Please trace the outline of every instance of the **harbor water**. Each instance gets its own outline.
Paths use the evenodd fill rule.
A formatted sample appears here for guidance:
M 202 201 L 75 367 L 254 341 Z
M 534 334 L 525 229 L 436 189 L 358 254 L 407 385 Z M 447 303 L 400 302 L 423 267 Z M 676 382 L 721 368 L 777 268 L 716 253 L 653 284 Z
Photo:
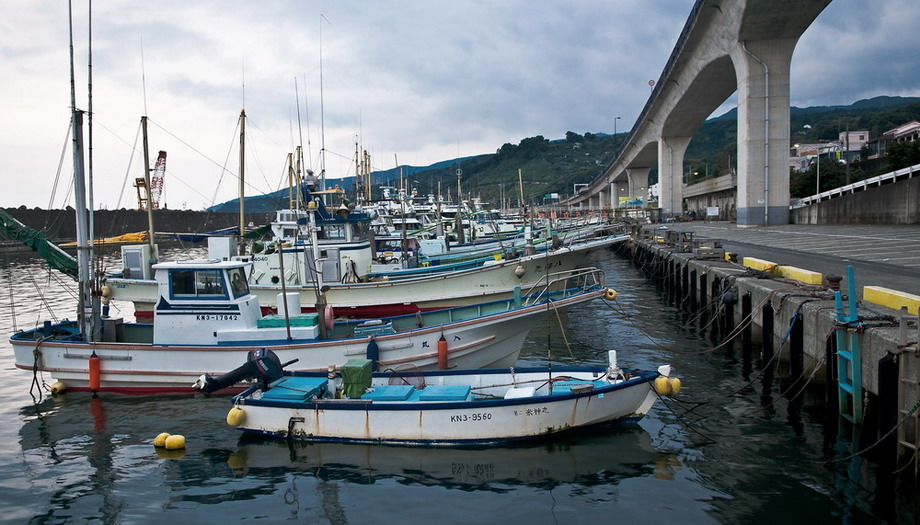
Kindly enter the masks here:
M 628 261 L 604 250 L 585 262 L 605 270 L 607 284 L 619 292 L 616 302 L 598 300 L 575 307 L 535 327 L 525 344 L 520 363 L 606 363 L 607 350 L 617 350 L 621 367 L 651 368 L 670 362 L 684 386 L 678 399 L 660 401 L 639 425 L 606 427 L 520 444 L 488 448 L 444 449 L 306 443 L 246 438 L 225 423 L 230 398 L 218 396 L 140 397 L 73 393 L 52 397 L 40 387 L 51 378 L 15 368 L 8 335 L 46 319 L 75 317 L 74 283 L 33 257 L 8 255 L 0 260 L 0 348 L 2 443 L 0 450 L 0 523 L 190 523 L 194 522 L 323 523 L 631 523 L 918 523 L 917 485 L 866 455 L 856 455 L 850 430 L 840 428 L 808 388 L 792 401 L 780 374 L 764 373 L 756 350 L 746 355 L 737 344 L 719 347 L 704 319 L 676 307 Z M 185 435 L 185 451 L 155 450 L 152 439 L 161 432 Z M 133 320 L 131 305 L 116 302 L 111 313 Z

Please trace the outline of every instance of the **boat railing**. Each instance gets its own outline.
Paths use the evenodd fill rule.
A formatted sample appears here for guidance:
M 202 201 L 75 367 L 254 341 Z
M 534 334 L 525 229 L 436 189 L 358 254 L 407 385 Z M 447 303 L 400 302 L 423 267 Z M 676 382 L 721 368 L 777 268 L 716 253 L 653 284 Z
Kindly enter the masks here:
M 524 304 L 525 306 L 539 303 L 551 299 L 557 300 L 590 291 L 604 289 L 604 272 L 596 267 L 589 267 L 547 274 L 521 294 L 525 299 Z

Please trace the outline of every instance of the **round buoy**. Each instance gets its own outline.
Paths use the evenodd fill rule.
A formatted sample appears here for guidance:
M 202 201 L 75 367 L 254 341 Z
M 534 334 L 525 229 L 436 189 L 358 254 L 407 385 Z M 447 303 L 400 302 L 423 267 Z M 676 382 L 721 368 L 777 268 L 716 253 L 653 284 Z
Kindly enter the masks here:
M 185 448 L 185 440 L 184 436 L 180 435 L 169 435 L 165 440 L 165 448 L 168 450 L 177 450 Z
M 617 295 L 617 293 L 614 289 L 610 288 L 607 288 L 607 289 L 604 296 L 606 300 L 612 301 L 616 299 Z
M 670 386 L 669 378 L 664 376 L 658 376 L 654 381 L 654 388 L 657 394 L 661 396 L 665 396 L 670 395 Z
M 166 438 L 170 437 L 170 434 L 165 432 L 160 434 L 155 437 L 153 443 L 155 447 L 165 447 Z
M 242 408 L 238 406 L 233 406 L 230 410 L 227 415 L 226 420 L 229 426 L 237 427 L 239 426 L 245 421 L 245 412 Z
M 52 395 L 62 394 L 66 392 L 67 386 L 62 382 L 58 381 L 51 385 L 50 390 Z
M 518 264 L 515 268 L 514 272 L 515 276 L 519 278 L 519 279 L 523 277 L 526 271 L 524 267 L 522 265 Z
M 681 386 L 681 379 L 674 377 L 676 378 L 669 378 L 670 396 L 676 396 L 680 392 Z

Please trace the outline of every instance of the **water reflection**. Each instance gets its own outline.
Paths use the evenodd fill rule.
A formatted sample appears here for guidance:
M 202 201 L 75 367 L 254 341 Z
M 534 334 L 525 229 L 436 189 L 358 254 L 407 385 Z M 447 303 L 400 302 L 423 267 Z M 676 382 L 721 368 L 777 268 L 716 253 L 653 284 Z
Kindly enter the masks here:
M 657 454 L 647 433 L 641 429 L 610 428 L 593 430 L 588 433 L 545 441 L 486 448 L 433 448 L 323 443 L 314 443 L 246 437 L 241 438 L 237 447 L 224 458 L 228 467 L 237 475 L 260 477 L 293 469 L 312 472 L 328 480 L 341 480 L 353 483 L 371 484 L 386 479 L 396 479 L 400 484 L 436 486 L 465 490 L 508 491 L 508 486 L 525 485 L 547 489 L 563 484 L 593 485 L 615 483 L 623 479 L 651 473 L 655 470 Z
M 543 442 L 484 449 L 420 449 L 358 445 L 314 444 L 245 438 L 225 424 L 228 398 L 187 396 L 148 398 L 72 393 L 30 404 L 30 373 L 14 368 L 6 338 L 13 329 L 48 317 L 46 303 L 61 316 L 73 316 L 74 301 L 40 264 L 0 259 L 0 293 L 12 294 L 17 308 L 0 305 L 0 375 L 10 387 L 0 392 L 8 448 L 0 456 L 0 474 L 7 481 L 0 497 L 6 520 L 21 522 L 185 522 L 246 520 L 351 523 L 407 519 L 437 522 L 484 516 L 494 521 L 571 522 L 617 518 L 658 521 L 748 523 L 770 521 L 916 522 L 916 489 L 895 481 L 892 465 L 879 475 L 871 461 L 851 457 L 860 438 L 840 429 L 809 393 L 791 403 L 780 380 L 785 372 L 758 349 L 710 351 L 709 320 L 690 314 L 666 299 L 624 260 L 592 256 L 619 294 L 616 305 L 598 301 L 567 310 L 562 317 L 568 344 L 554 322 L 535 327 L 521 357 L 527 362 L 545 362 L 549 345 L 555 362 L 604 363 L 607 350 L 618 349 L 622 365 L 644 368 L 670 362 L 685 384 L 680 404 L 658 404 L 637 429 L 606 428 Z M 181 451 L 156 450 L 151 441 L 160 432 L 184 434 L 188 448 Z

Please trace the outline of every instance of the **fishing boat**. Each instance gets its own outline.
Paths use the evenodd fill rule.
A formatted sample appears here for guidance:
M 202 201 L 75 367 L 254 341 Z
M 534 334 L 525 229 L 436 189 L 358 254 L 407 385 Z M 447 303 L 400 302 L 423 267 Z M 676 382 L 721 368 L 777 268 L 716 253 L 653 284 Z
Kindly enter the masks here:
M 14 334 L 10 339 L 18 368 L 50 375 L 61 384 L 57 388 L 142 394 L 194 392 L 190 384 L 201 373 L 222 374 L 254 348 L 269 348 L 286 360 L 298 360 L 298 370 L 326 370 L 329 365 L 342 365 L 354 357 L 369 358 L 383 368 L 409 364 L 423 369 L 442 367 L 476 368 L 513 365 L 530 330 L 547 312 L 614 293 L 604 288 L 602 271 L 588 268 L 560 281 L 547 281 L 540 290 L 517 291 L 512 298 L 417 314 L 373 319 L 346 319 L 327 305 L 317 313 L 302 314 L 297 293 L 277 296 L 279 315 L 263 316 L 258 302 L 244 278 L 249 262 L 200 260 L 154 264 L 158 293 L 154 323 L 126 323 L 120 318 L 102 318 L 99 338 L 90 337 L 76 321 L 46 322 L 42 326 Z
M 352 360 L 339 370 L 326 373 L 285 372 L 277 356 L 258 352 L 226 378 L 200 377 L 195 386 L 205 392 L 249 376 L 258 381 L 231 400 L 233 404 L 226 422 L 246 433 L 323 442 L 374 443 L 398 445 L 431 446 L 484 445 L 531 438 L 605 424 L 635 422 L 646 415 L 660 395 L 676 394 L 680 388 L 680 380 L 670 376 L 670 365 L 663 365 L 656 371 L 624 370 L 617 366 L 616 351 L 608 352 L 609 366 L 424 371 L 396 369 L 371 374 L 369 361 Z
M 227 245 L 209 252 L 209 258 L 237 260 L 252 263 L 246 278 L 265 314 L 275 312 L 276 296 L 283 291 L 299 293 L 303 311 L 316 311 L 316 289 L 324 288 L 325 303 L 348 317 L 372 318 L 421 312 L 511 298 L 516 288 L 527 290 L 578 273 L 577 268 L 589 252 L 611 246 L 627 239 L 626 235 L 602 237 L 515 259 L 488 257 L 468 263 L 373 272 L 371 247 L 364 234 L 366 218 L 359 213 L 330 213 L 322 204 L 307 210 L 279 210 L 272 225 L 276 241 L 272 246 L 263 246 L 244 256 L 235 255 Z M 151 258 L 146 244 L 122 248 L 123 272 L 107 277 L 112 300 L 133 302 L 136 320 L 150 322 L 159 297 L 156 282 L 143 263 Z

